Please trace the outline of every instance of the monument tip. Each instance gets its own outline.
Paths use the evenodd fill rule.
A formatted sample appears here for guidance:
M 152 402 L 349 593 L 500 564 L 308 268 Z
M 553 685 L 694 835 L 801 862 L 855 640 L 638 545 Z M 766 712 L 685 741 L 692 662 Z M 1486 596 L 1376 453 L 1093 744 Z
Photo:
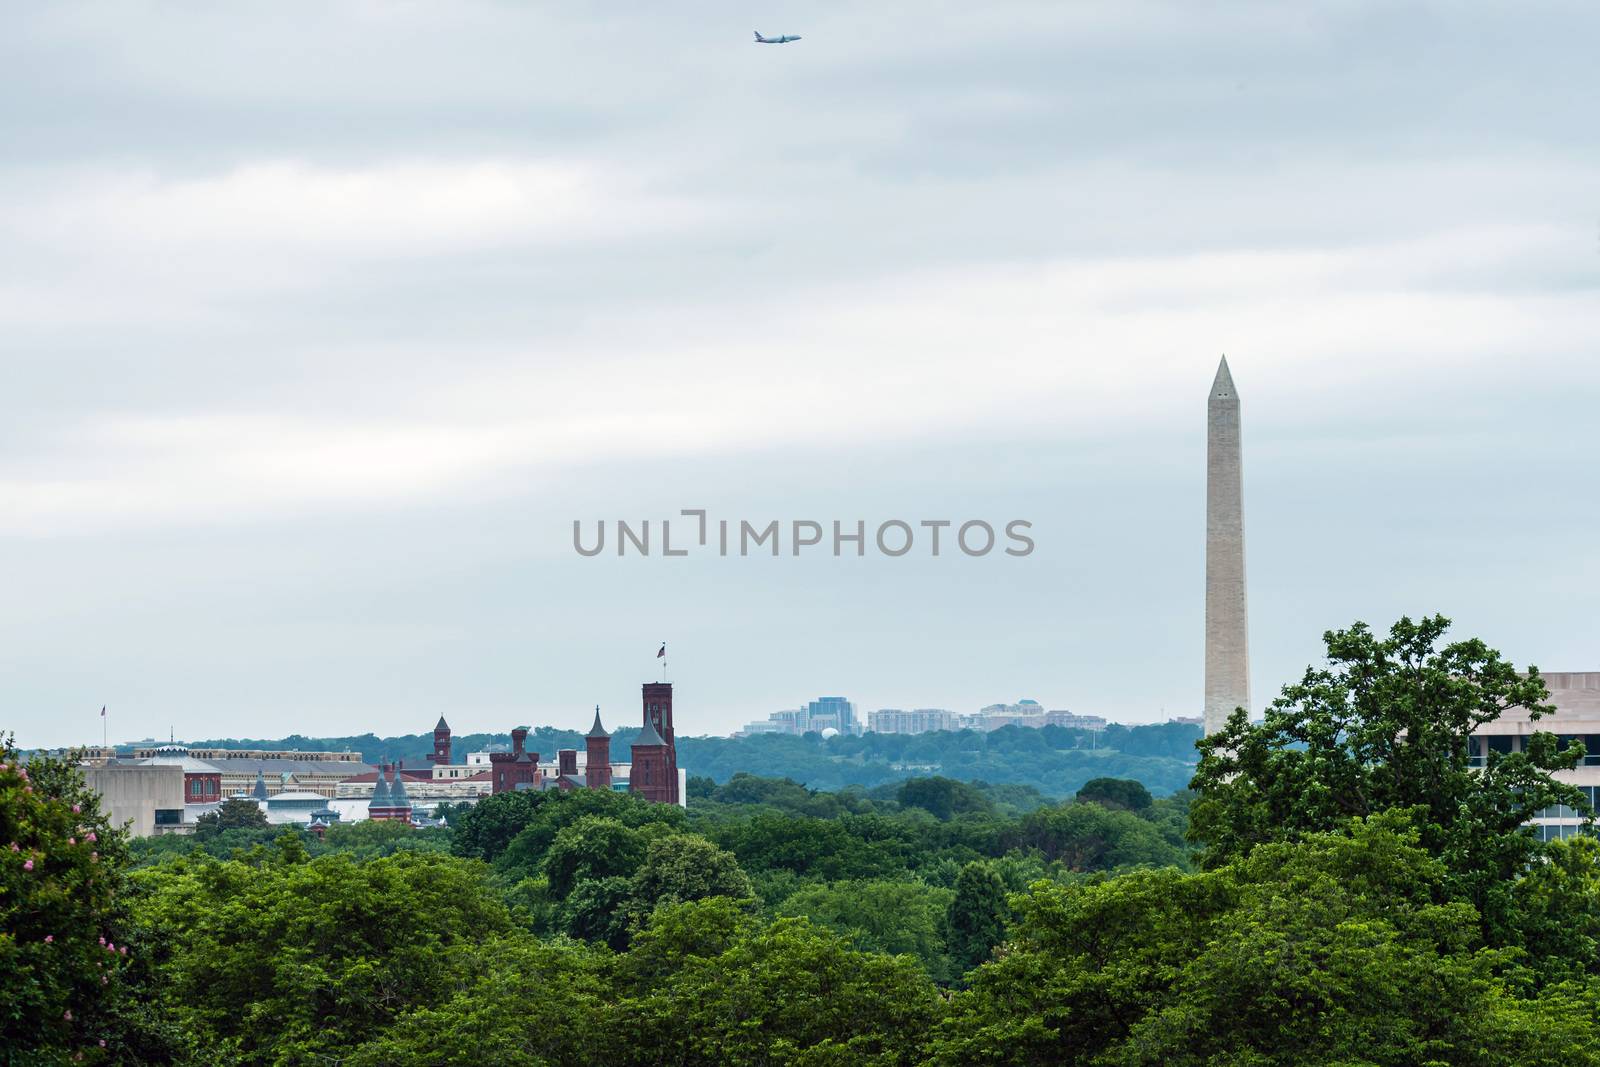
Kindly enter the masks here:
M 1236 398 L 1237 394 L 1231 376 L 1225 354 L 1220 361 L 1211 391 L 1212 398 Z

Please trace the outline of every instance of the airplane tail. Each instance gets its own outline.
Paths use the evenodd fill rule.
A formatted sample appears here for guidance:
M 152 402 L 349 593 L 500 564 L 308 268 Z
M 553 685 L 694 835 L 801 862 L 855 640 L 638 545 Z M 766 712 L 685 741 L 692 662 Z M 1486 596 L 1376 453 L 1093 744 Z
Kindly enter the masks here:
M 757 31 L 753 31 L 754 35 L 755 41 L 759 43 L 765 43 L 765 38 Z

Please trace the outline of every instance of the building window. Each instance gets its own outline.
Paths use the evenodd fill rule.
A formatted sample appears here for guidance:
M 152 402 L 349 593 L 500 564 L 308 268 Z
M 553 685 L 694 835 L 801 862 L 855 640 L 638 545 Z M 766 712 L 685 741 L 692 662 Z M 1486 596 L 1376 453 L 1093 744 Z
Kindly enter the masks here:
M 1600 766 L 1600 735 L 1573 735 L 1563 734 L 1558 736 L 1558 743 L 1561 750 L 1565 751 L 1575 742 L 1581 743 L 1585 749 L 1585 755 L 1580 765 L 1585 766 Z

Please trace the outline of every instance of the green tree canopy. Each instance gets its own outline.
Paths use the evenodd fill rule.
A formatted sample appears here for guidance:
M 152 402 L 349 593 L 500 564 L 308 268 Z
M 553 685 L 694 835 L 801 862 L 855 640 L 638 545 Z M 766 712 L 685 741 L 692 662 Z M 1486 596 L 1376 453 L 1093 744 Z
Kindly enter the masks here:
M 1259 725 L 1237 711 L 1221 732 L 1205 739 L 1193 784 L 1199 795 L 1191 810 L 1191 837 L 1203 846 L 1202 863 L 1213 868 L 1248 854 L 1256 845 L 1337 829 L 1352 819 L 1396 809 L 1413 811 L 1424 848 L 1447 863 L 1454 894 L 1474 904 L 1488 928 L 1502 928 L 1509 920 L 1514 882 L 1543 849 L 1527 825 L 1533 815 L 1551 804 L 1585 805 L 1577 789 L 1556 782 L 1550 772 L 1574 767 L 1582 749 L 1559 752 L 1553 734 L 1530 734 L 1524 752 L 1490 755 L 1483 768 L 1471 766 L 1468 743 L 1475 730 L 1511 709 L 1525 709 L 1535 718 L 1548 711 L 1548 692 L 1535 668 L 1522 675 L 1479 639 L 1442 643 L 1450 622 L 1436 615 L 1416 623 L 1404 617 L 1381 639 L 1362 624 L 1324 635 L 1328 662 L 1282 690 Z
M 138 913 L 144 939 L 162 947 L 155 968 L 156 1008 L 209 1050 L 210 1062 L 235 1057 L 254 1062 L 317 1062 L 342 1056 L 383 1031 L 403 1011 L 440 1001 L 456 984 L 454 946 L 472 946 L 511 929 L 510 915 L 476 863 L 446 856 L 403 852 L 361 863 L 339 853 L 308 860 L 294 837 L 274 854 L 257 856 L 258 862 L 215 861 L 202 854 L 138 871 L 135 876 L 143 900 Z
M 948 946 L 955 974 L 959 975 L 988 960 L 995 946 L 1003 941 L 1011 914 L 1003 881 L 986 863 L 970 863 L 962 870 L 947 908 L 946 923 Z
M 239 829 L 265 829 L 269 826 L 266 813 L 255 800 L 234 797 L 224 800 L 215 810 L 201 815 L 196 821 L 194 836 L 203 841 L 216 836 L 226 830 Z
M 983 793 L 969 784 L 942 777 L 913 778 L 902 784 L 897 793 L 897 800 L 905 806 L 922 808 L 942 820 L 947 820 L 959 814 L 972 812 L 987 813 L 993 810 L 994 805 Z
M 1248 856 L 1204 874 L 1140 871 L 1075 885 L 1047 887 L 1020 899 L 1023 912 L 1003 955 L 977 970 L 932 1044 L 930 1062 L 943 1064 L 1074 1065 L 1365 1065 L 1393 1067 L 1440 1064 L 1494 1067 L 1593 1061 L 1600 1047 L 1590 1023 L 1600 1005 L 1592 986 L 1561 986 L 1535 998 L 1513 952 L 1485 947 L 1472 905 L 1447 899 L 1448 867 L 1422 847 L 1420 832 L 1394 813 L 1346 822 L 1340 831 L 1303 835 L 1297 842 L 1261 845 Z
M 1147 788 L 1137 780 L 1112 778 L 1095 778 L 1086 783 L 1076 794 L 1076 799 L 1082 802 L 1093 802 L 1109 808 L 1139 812 L 1151 807 L 1153 799 Z
M 9 736 L 0 735 L 0 1046 L 17 1062 L 63 1062 L 66 1055 L 121 1036 L 115 1009 L 124 989 L 119 978 L 128 965 L 124 907 L 119 899 L 126 859 L 124 835 L 112 827 L 76 768 L 61 760 L 36 757 L 24 765 Z

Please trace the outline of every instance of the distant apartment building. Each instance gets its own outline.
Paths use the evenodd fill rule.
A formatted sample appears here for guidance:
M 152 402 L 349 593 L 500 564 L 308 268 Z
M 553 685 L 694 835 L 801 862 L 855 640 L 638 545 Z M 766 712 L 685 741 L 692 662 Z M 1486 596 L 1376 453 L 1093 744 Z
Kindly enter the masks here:
M 768 720 L 751 722 L 735 733 L 735 737 L 761 734 L 784 734 L 799 735 L 829 731 L 839 734 L 855 736 L 864 732 L 863 724 L 857 716 L 855 705 L 846 698 L 838 696 L 823 696 L 800 708 L 769 713 Z
M 999 703 L 986 706 L 975 713 L 958 713 L 943 709 L 880 709 L 868 714 L 868 727 L 873 733 L 910 735 L 936 731 L 957 731 L 965 729 L 989 731 L 1012 725 L 1027 728 L 1039 728 L 1050 725 L 1091 730 L 1104 729 L 1108 724 L 1104 717 L 1078 714 L 1065 710 L 1047 710 L 1036 701 L 1025 699 L 1012 704 Z
M 925 708 L 908 710 L 885 708 L 868 713 L 868 730 L 874 733 L 912 735 L 938 731 L 955 731 L 961 729 L 962 716 L 950 710 Z

